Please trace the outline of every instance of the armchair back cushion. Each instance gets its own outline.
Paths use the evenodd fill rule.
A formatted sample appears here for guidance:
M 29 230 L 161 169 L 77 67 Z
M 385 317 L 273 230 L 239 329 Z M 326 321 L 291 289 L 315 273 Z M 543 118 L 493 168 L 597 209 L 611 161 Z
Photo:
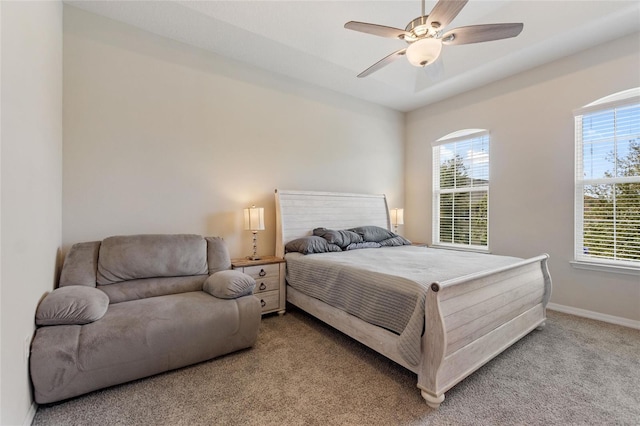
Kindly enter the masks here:
M 97 283 L 103 285 L 132 280 L 155 277 L 170 277 L 200 275 L 207 275 L 209 270 L 207 262 L 207 241 L 199 235 L 150 235 L 114 236 L 103 240 L 99 250 L 97 274 Z
M 203 237 L 196 235 L 139 235 L 110 237 L 102 241 L 77 243 L 73 245 L 66 256 L 59 283 L 60 287 L 75 285 L 97 287 L 108 295 L 111 304 L 163 295 L 202 290 L 202 286 L 208 275 L 231 269 L 230 257 L 224 240 L 219 237 Z

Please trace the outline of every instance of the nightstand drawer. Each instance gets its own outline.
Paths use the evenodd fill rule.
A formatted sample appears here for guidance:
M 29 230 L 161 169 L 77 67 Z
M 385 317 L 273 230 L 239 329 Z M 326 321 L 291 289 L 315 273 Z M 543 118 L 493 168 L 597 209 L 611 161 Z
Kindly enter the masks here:
M 262 309 L 262 312 L 277 310 L 279 307 L 279 292 L 279 290 L 271 291 L 258 293 L 254 295 L 259 298 Z
M 254 290 L 254 294 L 275 290 L 279 290 L 280 281 L 278 276 L 268 276 L 263 278 L 256 278 L 256 285 Z
M 253 277 L 256 281 L 268 278 L 274 278 L 277 280 L 279 277 L 279 264 L 270 264 L 266 265 L 260 265 L 245 267 L 243 268 L 243 272 Z

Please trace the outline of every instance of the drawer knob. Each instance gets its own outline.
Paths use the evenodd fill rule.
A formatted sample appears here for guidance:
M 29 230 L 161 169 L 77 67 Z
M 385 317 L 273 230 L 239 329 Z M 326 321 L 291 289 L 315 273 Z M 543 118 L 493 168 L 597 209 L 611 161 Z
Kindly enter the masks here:
M 266 302 L 262 299 L 260 300 L 261 306 L 262 307 L 264 308 L 266 304 Z
M 261 269 L 261 270 L 258 275 L 261 277 L 264 277 L 266 275 L 266 271 L 265 273 L 264 269 Z
M 264 290 L 266 289 L 266 285 L 263 283 L 261 283 L 259 287 L 259 290 Z

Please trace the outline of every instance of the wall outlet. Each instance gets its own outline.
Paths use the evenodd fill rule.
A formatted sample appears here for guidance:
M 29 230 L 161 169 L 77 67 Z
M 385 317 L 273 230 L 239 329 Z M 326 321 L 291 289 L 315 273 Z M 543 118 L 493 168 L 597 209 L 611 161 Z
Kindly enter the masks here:
M 31 337 L 33 337 L 29 334 L 25 336 L 23 343 L 23 363 L 28 364 L 30 353 Z

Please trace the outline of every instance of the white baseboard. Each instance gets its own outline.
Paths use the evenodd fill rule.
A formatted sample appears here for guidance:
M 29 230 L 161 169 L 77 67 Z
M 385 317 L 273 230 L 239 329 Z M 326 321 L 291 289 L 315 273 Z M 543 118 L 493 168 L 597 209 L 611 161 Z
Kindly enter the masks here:
M 605 322 L 628 327 L 640 330 L 640 321 L 610 315 L 573 307 L 552 303 L 548 303 L 547 306 L 548 309 L 564 313 L 566 313 L 582 317 L 598 320 Z
M 33 401 L 26 416 L 24 421 L 23 426 L 30 426 L 32 423 L 35 417 L 37 410 L 37 404 Z

